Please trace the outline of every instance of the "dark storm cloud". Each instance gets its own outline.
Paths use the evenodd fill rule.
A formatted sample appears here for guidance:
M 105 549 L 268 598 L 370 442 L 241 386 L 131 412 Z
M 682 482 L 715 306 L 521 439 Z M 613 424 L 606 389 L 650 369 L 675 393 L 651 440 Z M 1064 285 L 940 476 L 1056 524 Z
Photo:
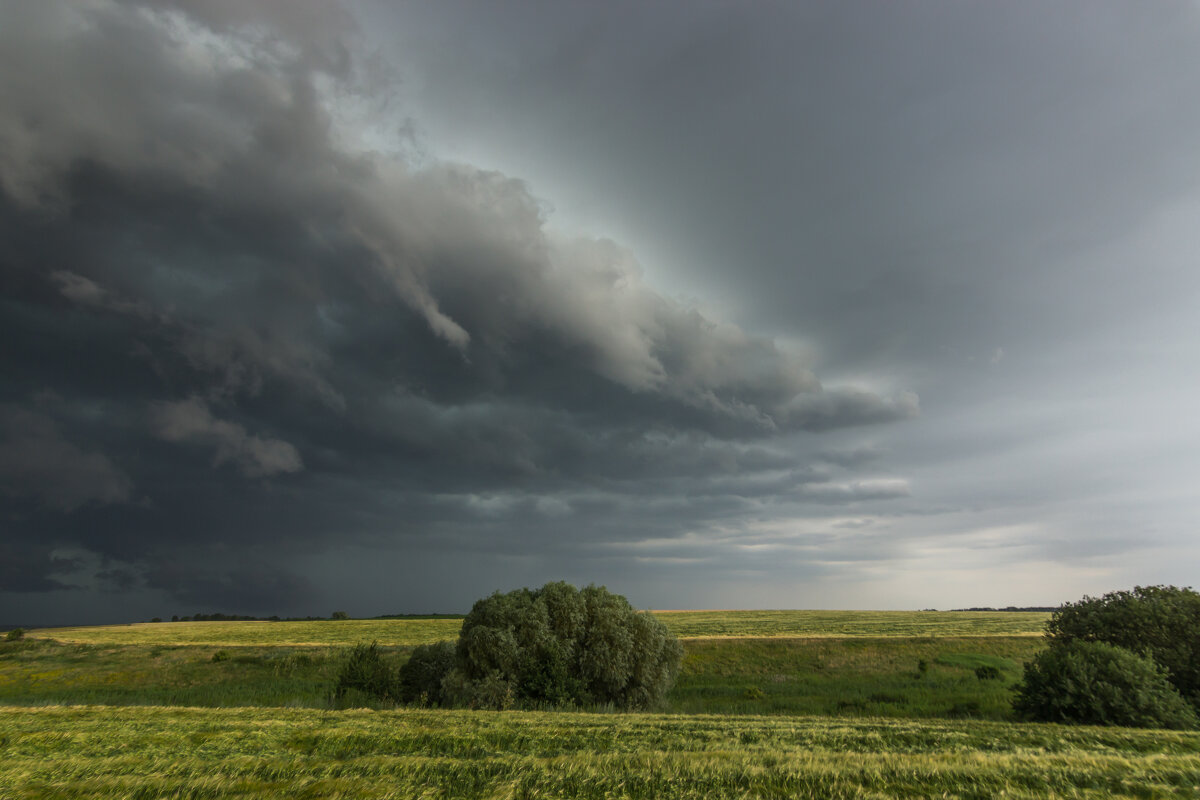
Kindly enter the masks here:
M 348 102 L 374 96 L 376 71 L 358 52 L 352 20 L 330 4 L 183 2 L 20 3 L 7 8 L 0 34 L 0 283 L 3 287 L 0 473 L 5 479 L 4 591 L 40 591 L 68 586 L 160 589 L 181 601 L 245 612 L 296 608 L 314 584 L 284 564 L 355 543 L 416 553 L 452 549 L 480 553 L 568 552 L 584 543 L 675 536 L 757 512 L 780 497 L 825 503 L 891 499 L 905 493 L 887 479 L 833 480 L 827 464 L 853 468 L 855 456 L 807 460 L 797 436 L 912 418 L 919 408 L 914 393 L 823 386 L 802 354 L 682 303 L 649 286 L 633 254 L 609 240 L 570 236 L 552 230 L 529 186 L 514 177 L 462 163 L 413 164 L 353 146 L 340 118 Z M 62 399 L 52 415 L 36 405 L 47 391 Z M 62 554 L 81 550 L 91 555 L 68 564 Z

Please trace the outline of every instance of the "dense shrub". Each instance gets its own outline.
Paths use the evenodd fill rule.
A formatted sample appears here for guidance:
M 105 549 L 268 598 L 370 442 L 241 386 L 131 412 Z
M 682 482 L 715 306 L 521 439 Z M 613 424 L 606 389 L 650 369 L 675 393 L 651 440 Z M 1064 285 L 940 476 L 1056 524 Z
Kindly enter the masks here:
M 975 668 L 975 674 L 978 680 L 999 680 L 1003 678 L 1003 674 L 998 667 L 991 665 L 982 665 Z
M 581 706 L 607 704 L 626 709 L 650 707 L 661 700 L 674 682 L 682 657 L 682 646 L 663 624 L 648 613 L 638 613 L 625 598 L 593 585 L 580 590 L 564 582 L 550 583 L 537 590 L 523 589 L 479 600 L 464 621 L 455 650 L 454 668 L 443 679 L 444 700 L 456 705 L 499 708 L 510 706 Z
M 16 641 L 22 639 L 25 634 L 25 629 L 18 627 L 8 631 L 5 637 L 5 641 Z
M 400 700 L 400 694 L 396 671 L 385 659 L 376 642 L 369 645 L 361 644 L 355 645 L 339 672 L 334 689 L 334 697 L 341 700 L 352 690 L 357 690 L 376 700 L 396 702 Z
M 1077 640 L 1054 644 L 1028 664 L 1013 707 L 1021 718 L 1037 721 L 1182 729 L 1197 727 L 1197 715 L 1167 678 L 1165 671 L 1149 658 L 1105 642 Z
M 417 646 L 409 660 L 399 669 L 400 698 L 403 702 L 437 706 L 444 704 L 442 682 L 455 665 L 456 650 L 455 643 L 450 641 L 444 641 L 433 644 Z
M 1150 586 L 1109 593 L 1099 598 L 1086 597 L 1077 602 L 1065 604 L 1054 613 L 1048 625 L 1048 635 L 1052 647 L 1076 641 L 1092 641 L 1105 642 L 1150 657 L 1167 671 L 1169 680 L 1195 708 L 1200 709 L 1200 594 L 1191 589 L 1168 586 Z

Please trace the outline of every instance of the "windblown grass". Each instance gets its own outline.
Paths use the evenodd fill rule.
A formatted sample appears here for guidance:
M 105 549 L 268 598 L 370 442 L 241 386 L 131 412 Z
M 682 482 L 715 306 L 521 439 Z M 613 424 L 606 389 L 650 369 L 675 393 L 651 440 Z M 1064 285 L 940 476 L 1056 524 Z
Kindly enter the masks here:
M 743 798 L 750 797 L 905 798 L 947 797 L 964 798 L 1193 798 L 1200 794 L 1200 733 L 965 722 L 919 722 L 870 719 L 849 721 L 807 718 L 404 711 L 327 712 L 297 709 L 242 709 L 47 707 L 0 709 L 0 784 L 6 797 L 22 800 L 237 797 L 506 798 Z
M 805 638 L 892 637 L 1035 636 L 1042 633 L 1050 614 L 1028 612 L 790 611 L 664 611 L 655 613 L 679 638 L 752 637 L 800 637 Z M 161 623 L 38 629 L 27 636 L 75 643 L 108 644 L 247 646 L 310 646 L 349 645 L 362 641 L 376 641 L 387 646 L 412 646 L 456 638 L 462 623 L 460 618 L 433 619 L 361 620 L 273 622 L 241 621 Z

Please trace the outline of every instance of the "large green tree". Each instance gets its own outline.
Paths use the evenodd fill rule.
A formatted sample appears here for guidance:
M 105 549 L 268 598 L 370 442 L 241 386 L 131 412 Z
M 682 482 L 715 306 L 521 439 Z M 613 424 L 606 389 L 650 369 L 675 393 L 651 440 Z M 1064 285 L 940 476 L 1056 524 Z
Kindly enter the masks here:
M 673 684 L 682 660 L 682 646 L 658 619 L 633 608 L 625 598 L 593 585 L 580 590 L 561 581 L 535 589 L 522 589 L 479 600 L 465 619 L 457 642 L 455 665 L 443 681 L 444 697 L 452 704 L 482 707 L 591 705 L 607 704 L 626 709 L 650 707 L 660 701 Z

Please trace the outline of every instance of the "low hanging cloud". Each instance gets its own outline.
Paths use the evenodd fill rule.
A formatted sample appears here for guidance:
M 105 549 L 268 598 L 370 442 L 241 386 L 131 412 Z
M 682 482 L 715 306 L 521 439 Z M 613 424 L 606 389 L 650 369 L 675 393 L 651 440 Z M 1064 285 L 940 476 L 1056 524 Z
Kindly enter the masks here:
M 304 467 L 299 453 L 293 445 L 283 440 L 250 435 L 241 425 L 214 418 L 207 406 L 198 397 L 182 401 L 157 405 L 152 415 L 154 432 L 161 438 L 172 443 L 194 443 L 214 448 L 213 463 L 219 465 L 232 461 L 246 477 L 264 477 L 282 473 L 297 472 Z
M 43 434 L 45 469 L 20 466 L 29 439 L 13 439 L 9 482 L 71 516 L 5 527 L 5 546 L 23 552 L 31 536 L 92 552 L 159 577 L 146 583 L 192 601 L 221 596 L 230 579 L 220 571 L 235 550 L 290 556 L 348 543 L 518 554 L 563 543 L 562 527 L 589 541 L 675 536 L 736 520 L 778 497 L 828 503 L 900 497 L 894 486 L 793 492 L 796 482 L 820 482 L 798 437 L 908 419 L 920 410 L 913 393 L 824 386 L 802 354 L 662 294 L 648 283 L 633 253 L 604 237 L 565 236 L 549 225 L 538 199 L 523 180 L 467 163 L 421 163 L 353 146 L 340 103 L 374 96 L 368 61 L 358 57 L 352 25 L 330 3 L 48 2 L 9 8 L 0 35 L 0 266 L 10 313 L 0 318 L 0 337 L 15 344 L 6 358 L 2 400 L 44 385 L 85 409 L 75 424 L 107 449 L 93 454 Z M 84 506 L 125 502 L 136 484 L 147 506 L 96 522 Z M 183 551 L 204 580 L 163 579 Z M 273 572 L 271 583 L 289 603 L 304 581 Z M 44 547 L 25 560 L 48 576 L 54 567 Z M 50 461 L 76 464 L 62 475 Z

